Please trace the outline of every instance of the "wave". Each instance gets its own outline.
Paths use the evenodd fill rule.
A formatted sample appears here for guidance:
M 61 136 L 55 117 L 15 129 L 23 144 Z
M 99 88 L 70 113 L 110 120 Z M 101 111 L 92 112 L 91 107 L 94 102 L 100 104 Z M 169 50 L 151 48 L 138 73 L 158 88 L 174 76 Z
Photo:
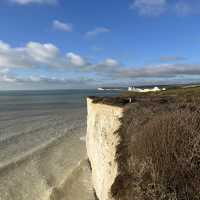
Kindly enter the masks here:
M 76 171 L 83 172 L 87 168 L 76 168 L 76 170 L 72 170 L 76 166 L 79 161 L 86 157 L 85 143 L 79 139 L 81 137 L 81 132 L 83 128 L 77 127 L 69 130 L 64 134 L 52 139 L 45 143 L 28 151 L 17 157 L 7 162 L 1 163 L 0 168 L 0 199 L 5 200 L 45 200 L 52 199 L 53 194 L 52 191 L 57 191 L 60 185 L 64 185 L 66 189 L 67 185 L 63 183 L 70 179 L 65 177 L 71 177 Z
M 91 179 L 91 172 L 89 164 L 87 159 L 83 159 L 72 171 L 69 176 L 66 177 L 64 181 L 59 187 L 53 188 L 49 198 L 49 200 L 95 200 L 95 198 Z

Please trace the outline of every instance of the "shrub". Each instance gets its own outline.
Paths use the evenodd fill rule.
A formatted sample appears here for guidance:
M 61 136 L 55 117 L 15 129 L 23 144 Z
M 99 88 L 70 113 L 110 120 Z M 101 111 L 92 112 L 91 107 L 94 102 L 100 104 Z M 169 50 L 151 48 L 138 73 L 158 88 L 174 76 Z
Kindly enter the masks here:
M 132 172 L 130 173 L 132 177 L 130 199 L 167 200 L 195 200 L 200 199 L 200 112 L 197 105 L 182 106 L 177 107 L 174 112 L 165 112 L 158 115 L 144 124 L 133 138 L 132 145 L 132 153 L 131 157 L 132 163 Z

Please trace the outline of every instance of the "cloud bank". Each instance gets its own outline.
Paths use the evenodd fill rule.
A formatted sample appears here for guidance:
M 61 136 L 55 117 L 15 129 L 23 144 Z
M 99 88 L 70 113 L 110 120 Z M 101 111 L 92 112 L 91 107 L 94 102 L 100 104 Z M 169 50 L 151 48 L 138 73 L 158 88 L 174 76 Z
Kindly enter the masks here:
M 162 57 L 163 62 L 166 61 L 177 62 L 175 63 L 169 64 L 164 63 L 145 66 L 125 66 L 120 62 L 112 58 L 107 58 L 99 63 L 92 63 L 79 54 L 72 52 L 61 52 L 58 47 L 50 43 L 46 43 L 44 44 L 36 42 L 29 42 L 22 47 L 14 47 L 0 40 L 0 82 L 9 83 L 29 83 L 62 84 L 72 84 L 76 85 L 80 84 L 81 87 L 91 85 L 105 84 L 106 82 L 115 83 L 125 82 L 140 79 L 146 80 L 147 79 L 166 79 L 168 80 L 176 78 L 186 77 L 190 78 L 200 76 L 200 63 L 184 63 L 185 59 L 182 57 L 174 56 Z M 62 70 L 63 76 L 54 75 L 46 73 L 52 70 L 57 71 Z M 45 74 L 32 73 L 45 66 Z M 23 72 L 24 69 L 30 73 L 23 75 L 15 72 Z M 72 76 L 68 76 L 69 72 L 74 74 Z
M 165 11 L 167 2 L 165 1 L 167 0 L 135 0 L 131 6 L 131 8 L 136 9 L 137 9 L 140 15 L 152 15 L 156 16 L 161 14 Z
M 199 1 L 195 0 L 184 0 L 180 1 L 160 0 L 134 0 L 130 7 L 131 9 L 135 10 L 140 14 L 138 15 L 151 16 L 159 16 L 166 13 L 173 13 L 179 16 L 183 16 L 195 14 L 200 14 L 199 7 L 200 9 L 200 5 Z
M 85 65 L 85 63 L 84 58 L 82 58 L 78 55 L 74 53 L 66 54 L 67 55 L 62 55 L 59 49 L 54 45 L 49 43 L 43 44 L 36 42 L 29 42 L 23 47 L 18 47 L 14 48 L 12 47 L 8 44 L 1 41 L 0 42 L 0 67 L 5 68 L 28 68 L 41 66 L 54 67 L 52 68 L 59 67 L 65 68 L 76 67 L 84 67 L 81 65 Z
M 123 77 L 136 78 L 166 78 L 164 77 L 173 78 L 179 76 L 193 76 L 200 75 L 200 64 L 164 64 L 162 65 L 156 66 L 156 65 L 145 67 L 137 69 L 122 70 L 121 72 L 121 76 Z
M 182 56 L 161 56 L 159 60 L 161 62 L 171 62 L 182 61 L 186 60 L 186 58 Z

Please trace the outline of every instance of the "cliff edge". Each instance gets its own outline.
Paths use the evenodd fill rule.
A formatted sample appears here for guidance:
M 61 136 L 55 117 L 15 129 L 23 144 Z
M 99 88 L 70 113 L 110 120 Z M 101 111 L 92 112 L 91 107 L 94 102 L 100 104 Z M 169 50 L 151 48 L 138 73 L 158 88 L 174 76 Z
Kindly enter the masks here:
M 144 95 L 132 94 L 127 99 L 127 96 L 119 98 L 87 98 L 87 106 L 88 110 L 87 123 L 87 135 L 86 139 L 87 151 L 92 171 L 93 187 L 99 200 L 177 200 L 200 199 L 200 189 L 199 185 L 200 181 L 200 108 L 200 88 L 195 89 L 173 90 L 164 93 L 150 94 Z
M 87 97 L 87 107 L 88 111 L 87 122 L 87 132 L 86 141 L 87 151 L 92 170 L 92 176 L 93 184 L 97 197 L 101 200 L 113 200 L 111 193 L 111 188 L 118 174 L 118 164 L 115 159 L 116 155 L 116 147 L 119 143 L 119 136 L 115 132 L 120 128 L 121 124 L 120 120 L 123 115 L 123 109 L 120 107 L 116 107 L 111 105 L 107 105 L 103 104 L 93 103 L 93 99 Z

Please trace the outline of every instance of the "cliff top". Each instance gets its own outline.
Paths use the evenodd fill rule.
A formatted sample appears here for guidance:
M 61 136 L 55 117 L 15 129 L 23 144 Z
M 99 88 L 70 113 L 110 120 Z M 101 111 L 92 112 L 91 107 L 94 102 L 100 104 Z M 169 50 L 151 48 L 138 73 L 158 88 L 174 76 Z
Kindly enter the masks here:
M 121 96 L 115 97 L 103 97 L 89 96 L 89 98 L 93 100 L 93 104 L 94 103 L 98 104 L 97 103 L 116 106 L 122 107 L 130 102 L 129 101 L 130 98 Z
M 108 152 L 108 145 L 110 141 L 111 148 L 116 147 L 113 158 L 117 164 L 117 174 L 109 192 L 111 191 L 112 199 L 117 199 L 127 200 L 134 199 L 141 200 L 148 199 L 159 200 L 164 198 L 166 200 L 177 200 L 200 199 L 200 189 L 199 184 L 200 168 L 199 166 L 200 160 L 200 87 L 182 87 L 168 89 L 167 91 L 143 93 L 126 92 L 117 97 L 105 97 L 101 98 L 95 97 L 91 97 L 94 103 L 101 104 L 107 104 L 115 106 L 124 106 L 122 118 L 112 117 L 111 109 L 107 109 L 100 117 L 98 114 L 104 106 L 98 105 L 99 109 L 94 110 L 95 114 L 90 113 L 90 117 L 96 117 L 95 123 L 89 124 L 96 125 L 97 129 L 92 130 L 93 137 L 102 137 L 106 130 L 105 142 L 101 139 L 96 140 L 98 144 L 101 140 L 101 149 L 105 143 L 106 147 L 105 152 Z M 111 119 L 121 123 L 119 129 L 112 132 L 111 128 L 115 124 Z M 110 139 L 112 136 L 116 136 L 118 145 L 114 146 Z M 104 169 L 101 164 L 96 164 L 100 169 Z M 94 144 L 92 152 L 97 149 Z M 114 165 L 109 165 L 112 171 Z M 105 178 L 110 180 L 106 174 Z M 97 153 L 100 154 L 99 147 Z M 100 162 L 104 159 L 99 158 Z
M 128 91 L 123 93 L 119 96 L 115 97 L 96 97 L 92 96 L 90 97 L 93 101 L 93 103 L 100 103 L 109 105 L 118 106 L 122 107 L 128 104 L 133 103 L 139 102 L 140 103 L 157 103 L 161 104 L 163 103 L 182 102 L 188 102 L 192 100 L 190 99 L 199 98 L 200 96 L 200 86 L 195 86 L 197 87 L 187 87 L 175 88 L 169 89 L 165 91 L 155 92 L 142 93 L 134 92 L 128 92 Z

